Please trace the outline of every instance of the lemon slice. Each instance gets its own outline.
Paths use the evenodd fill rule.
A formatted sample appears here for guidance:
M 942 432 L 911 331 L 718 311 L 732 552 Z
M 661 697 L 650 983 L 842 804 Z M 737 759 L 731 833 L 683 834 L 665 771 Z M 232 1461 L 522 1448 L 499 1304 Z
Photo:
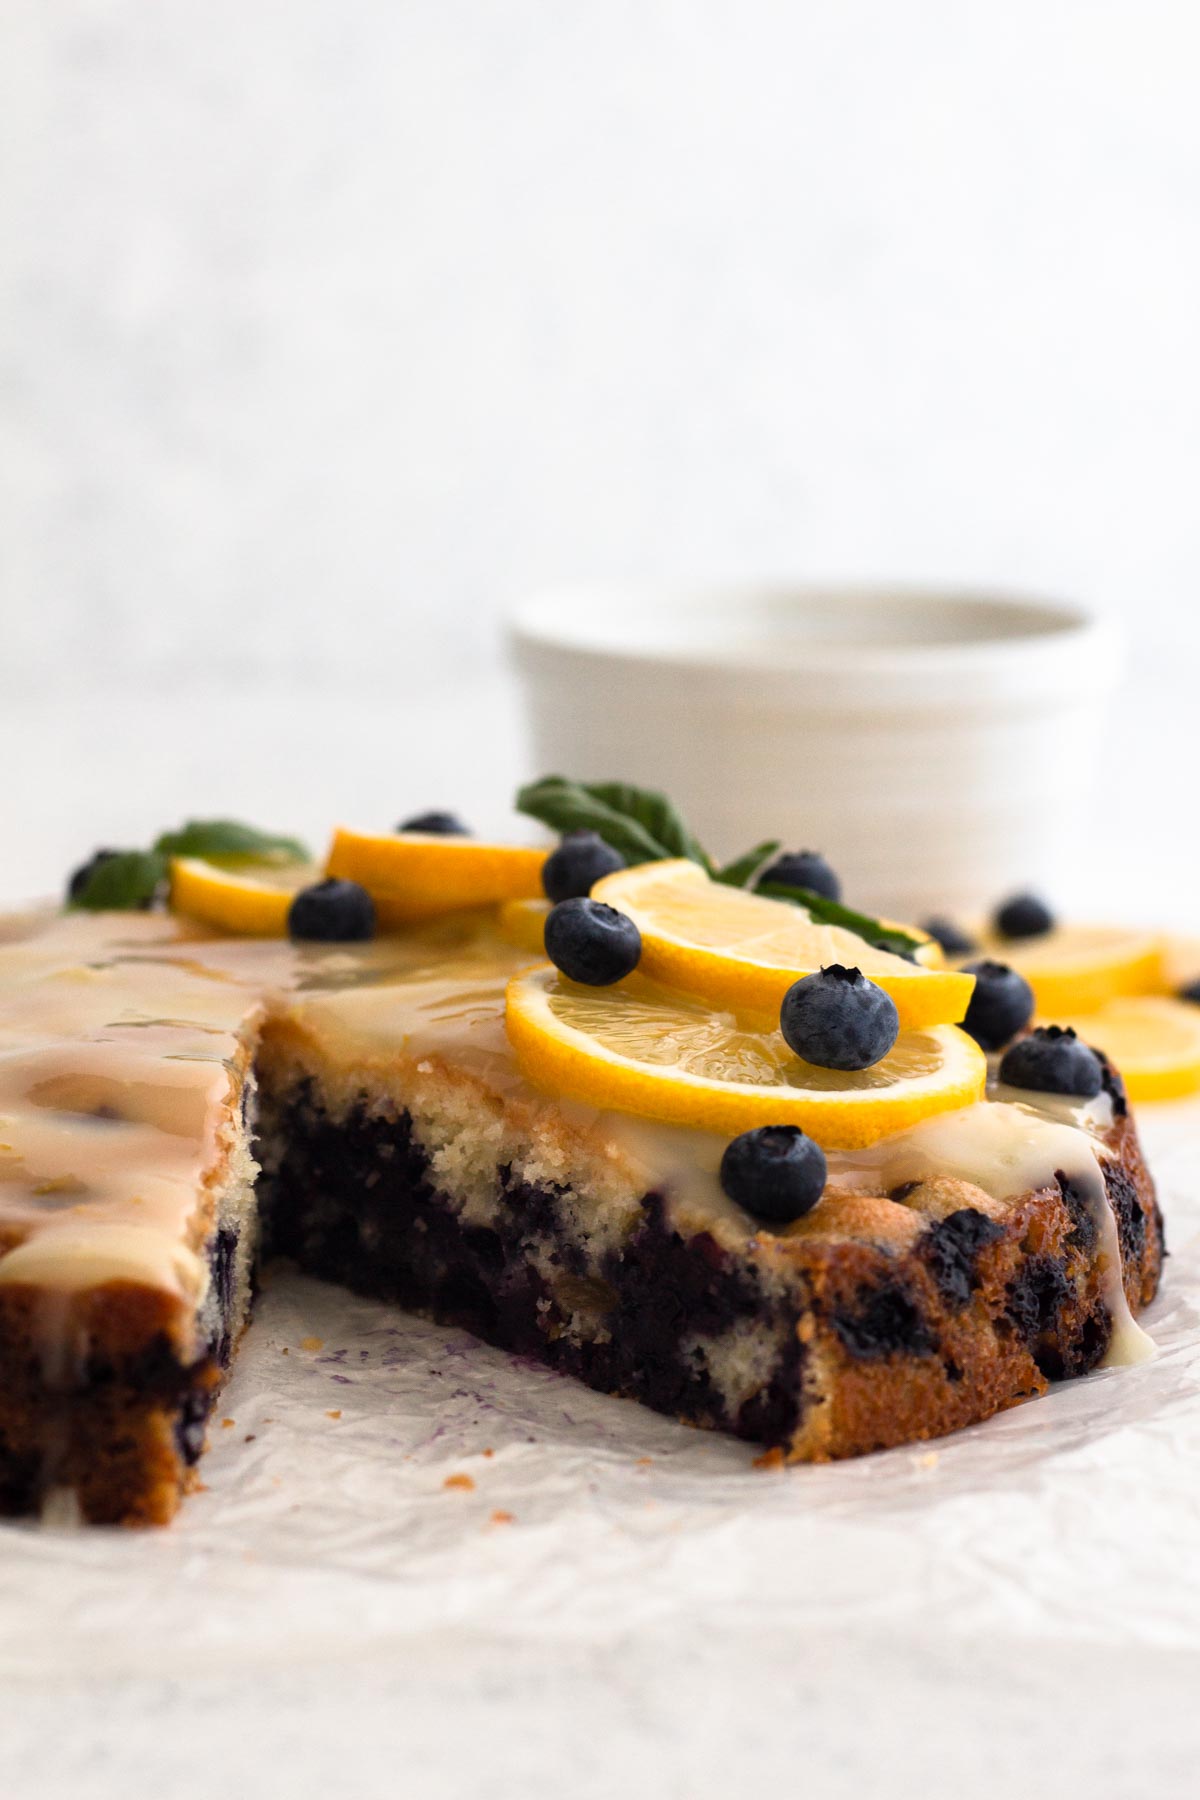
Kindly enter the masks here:
M 1172 934 L 1167 940 L 1164 950 L 1163 985 L 1168 993 L 1174 994 L 1182 987 L 1189 985 L 1200 979 L 1200 940 Z
M 955 970 L 925 967 L 872 947 L 846 928 L 816 923 L 801 907 L 712 881 L 696 863 L 681 859 L 642 865 L 604 877 L 592 888 L 592 897 L 625 912 L 638 925 L 644 943 L 640 970 L 646 977 L 735 1009 L 776 1015 L 785 991 L 800 977 L 834 963 L 857 967 L 892 996 L 904 1027 L 954 1023 L 965 1016 L 974 978 Z M 921 953 L 931 961 L 941 960 L 936 944 Z
M 1032 939 L 1013 941 L 987 936 L 984 953 L 1014 967 L 1031 983 L 1039 1014 L 1058 1023 L 1060 1014 L 1092 1010 L 1117 997 L 1152 993 L 1163 985 L 1165 946 L 1161 934 L 1145 930 L 1097 925 L 1065 925 Z
M 336 833 L 327 861 L 327 874 L 359 882 L 371 892 L 380 922 L 386 926 L 404 926 L 459 910 L 494 905 L 512 899 L 532 899 L 542 895 L 541 873 L 545 850 L 414 832 L 382 835 L 364 834 L 340 828 Z
M 1054 1021 L 1072 1026 L 1081 1039 L 1104 1052 L 1121 1073 L 1131 1100 L 1146 1101 L 1176 1098 L 1200 1091 L 1200 1007 L 1161 996 L 1117 998 L 1094 1011 Z
M 320 879 L 319 871 L 307 863 L 242 861 L 223 864 L 193 857 L 176 857 L 170 863 L 170 905 L 174 911 L 230 932 L 251 936 L 286 936 L 289 906 L 297 890 Z
M 889 1055 L 870 1069 L 848 1073 L 818 1068 L 797 1058 L 777 1031 L 752 1029 L 733 1015 L 660 988 L 639 975 L 602 993 L 572 984 L 548 964 L 514 975 L 506 990 L 506 1026 L 520 1069 L 535 1086 L 601 1107 L 731 1135 L 764 1124 L 797 1124 L 827 1148 L 860 1148 L 936 1113 L 960 1108 L 982 1098 L 986 1073 L 984 1052 L 965 1034 L 948 1025 L 903 1032 Z
M 544 940 L 545 922 L 552 903 L 547 899 L 520 899 L 506 902 L 500 908 L 498 916 L 498 929 L 501 937 L 507 942 L 540 956 L 544 955 Z

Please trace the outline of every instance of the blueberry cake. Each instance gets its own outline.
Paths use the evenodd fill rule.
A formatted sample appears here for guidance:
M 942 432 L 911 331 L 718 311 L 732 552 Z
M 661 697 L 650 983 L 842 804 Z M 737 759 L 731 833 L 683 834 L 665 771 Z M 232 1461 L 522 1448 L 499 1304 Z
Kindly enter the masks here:
M 727 1129 L 645 1116 L 533 1080 L 506 1027 L 506 990 L 533 959 L 497 922 L 497 908 L 538 905 L 524 890 L 488 892 L 489 908 L 374 934 L 372 908 L 348 912 L 334 858 L 329 879 L 307 890 L 304 933 L 236 936 L 169 911 L 36 910 L 0 923 L 0 1511 L 28 1514 L 67 1494 L 87 1521 L 164 1522 L 190 1481 L 220 1385 L 248 1316 L 255 1268 L 277 1255 L 322 1278 L 456 1324 L 590 1384 L 801 1462 L 843 1457 L 948 1432 L 1044 1390 L 1049 1382 L 1140 1352 L 1135 1315 L 1155 1294 L 1163 1251 L 1161 1218 L 1118 1076 L 1107 1065 L 1086 1093 L 991 1060 L 987 1091 L 864 1144 L 827 1144 L 813 1193 L 786 1206 L 761 1171 L 769 1151 L 803 1188 L 818 1161 L 796 1162 L 799 1133 L 755 1138 L 739 1174 Z M 614 993 L 628 988 L 629 933 L 577 908 L 555 927 L 576 979 Z M 837 1025 L 857 988 L 826 970 L 825 984 L 787 1014 L 801 1048 L 839 1055 Z M 904 1037 L 903 1022 L 871 996 L 867 1054 Z M 560 885 L 555 907 L 601 906 Z M 903 1013 L 907 961 L 893 984 Z M 383 886 L 392 921 L 403 897 Z

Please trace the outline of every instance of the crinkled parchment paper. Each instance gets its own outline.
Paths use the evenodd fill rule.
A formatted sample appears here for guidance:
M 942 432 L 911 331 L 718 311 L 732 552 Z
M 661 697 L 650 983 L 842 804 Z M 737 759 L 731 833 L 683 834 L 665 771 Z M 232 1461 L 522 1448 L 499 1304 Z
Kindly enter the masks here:
M 12 1795 L 129 1793 L 128 1757 L 174 1793 L 202 1791 L 201 1737 L 239 1747 L 218 1793 L 525 1793 L 544 1753 L 591 1741 L 570 1782 L 575 1794 L 737 1792 L 736 1770 L 766 1779 L 808 1765 L 822 1792 L 908 1793 L 895 1750 L 906 1734 L 941 1744 L 936 1770 L 1008 1782 L 1003 1722 L 1027 1710 L 1022 1746 L 1050 1718 L 1063 1662 L 1098 1672 L 1079 1689 L 1098 1710 L 1070 1754 L 1097 1794 L 1141 1791 L 1104 1739 L 1135 1704 L 1138 1684 L 1162 1693 L 1166 1666 L 1200 1675 L 1200 1105 L 1142 1109 L 1143 1129 L 1166 1209 L 1171 1253 L 1162 1295 L 1146 1320 L 1160 1351 L 1145 1367 L 1098 1373 L 953 1438 L 829 1467 L 758 1470 L 749 1447 L 676 1425 L 448 1331 L 295 1276 L 270 1281 L 217 1412 L 198 1492 L 169 1530 L 142 1533 L 10 1526 L 0 1532 L 0 1653 Z M 972 1679 L 965 1692 L 995 1699 L 997 1744 L 985 1750 L 978 1719 L 960 1744 L 945 1716 L 917 1732 L 920 1708 Z M 862 1713 L 885 1693 L 907 1697 L 886 1729 L 890 1753 L 857 1751 Z M 1178 1760 L 1195 1728 L 1177 1705 L 1154 1732 Z M 221 1703 L 206 1715 L 200 1699 L 220 1677 Z M 403 1672 L 384 1698 L 380 1670 Z M 387 1770 L 371 1756 L 388 1739 Z M 398 1755 L 417 1785 L 398 1780 Z

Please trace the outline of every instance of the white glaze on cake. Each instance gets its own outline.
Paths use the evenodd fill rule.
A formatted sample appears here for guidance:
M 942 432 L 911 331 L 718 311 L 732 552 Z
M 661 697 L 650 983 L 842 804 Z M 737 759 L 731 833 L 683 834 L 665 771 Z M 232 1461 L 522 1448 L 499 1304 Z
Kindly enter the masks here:
M 504 1106 L 515 1101 L 554 1110 L 623 1171 L 622 1189 L 663 1191 L 681 1230 L 709 1229 L 736 1245 L 770 1237 L 724 1197 L 716 1175 L 725 1140 L 537 1095 L 516 1070 L 502 1023 L 508 975 L 532 961 L 528 952 L 499 942 L 479 920 L 463 917 L 426 931 L 362 946 L 326 947 L 208 937 L 167 915 L 43 913 L 7 921 L 0 936 L 0 1283 L 20 1282 L 46 1291 L 42 1336 L 48 1368 L 61 1354 L 54 1341 L 60 1298 L 117 1278 L 150 1285 L 202 1310 L 208 1278 L 203 1239 L 213 1215 L 198 1204 L 230 1148 L 222 1132 L 263 1017 L 284 1018 L 344 1059 L 393 1057 L 462 1069 Z M 993 1100 L 927 1122 L 866 1152 L 830 1156 L 830 1194 L 849 1206 L 857 1195 L 882 1195 L 929 1174 L 956 1175 L 994 1203 L 1051 1183 L 1061 1169 L 1085 1191 L 1100 1226 L 1105 1297 L 1115 1321 L 1108 1361 L 1140 1361 L 1150 1343 L 1130 1315 L 1121 1280 L 1116 1228 L 1102 1176 L 1104 1104 L 1082 1108 L 1048 1097 L 1037 1107 L 999 1091 Z M 812 1231 L 822 1209 L 790 1230 Z

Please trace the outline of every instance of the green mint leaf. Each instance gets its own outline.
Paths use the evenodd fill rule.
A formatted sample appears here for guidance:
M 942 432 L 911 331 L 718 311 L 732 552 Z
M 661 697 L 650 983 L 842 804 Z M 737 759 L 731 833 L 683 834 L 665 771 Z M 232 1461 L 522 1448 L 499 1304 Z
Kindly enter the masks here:
M 81 891 L 68 903 L 71 907 L 92 910 L 137 910 L 152 904 L 167 873 L 167 859 L 157 852 L 128 851 L 116 853 L 94 867 Z
M 153 848 L 161 856 L 194 856 L 216 861 L 251 859 L 262 861 L 310 861 L 307 847 L 297 839 L 263 832 L 253 827 L 233 820 L 189 820 L 180 830 L 161 834 Z
M 923 944 L 923 939 L 899 927 L 888 924 L 805 889 L 772 882 L 761 884 L 755 891 L 766 896 L 787 901 L 802 907 L 818 922 L 848 929 L 864 939 L 872 947 L 907 958 Z
M 778 852 L 781 846 L 781 840 L 771 840 L 761 843 L 716 871 L 713 878 L 724 884 L 744 888 L 752 886 L 754 878 Z
M 676 807 L 661 793 L 622 783 L 586 784 L 585 790 L 591 797 L 625 817 L 634 820 L 665 848 L 667 856 L 687 858 L 711 871 L 711 861 Z
M 520 788 L 515 807 L 561 833 L 590 828 L 633 864 L 685 856 L 709 870 L 712 864 L 676 809 L 663 795 L 622 783 L 578 783 L 559 776 L 550 776 Z

